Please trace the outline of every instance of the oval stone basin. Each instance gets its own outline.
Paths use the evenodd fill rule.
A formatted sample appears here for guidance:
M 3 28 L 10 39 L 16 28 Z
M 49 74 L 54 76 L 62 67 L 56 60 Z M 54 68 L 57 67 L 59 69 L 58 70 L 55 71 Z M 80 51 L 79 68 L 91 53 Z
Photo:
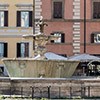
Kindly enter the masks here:
M 79 63 L 79 61 L 71 61 L 65 60 L 67 61 L 63 60 L 35 60 L 31 58 L 14 58 L 16 59 L 10 58 L 6 58 L 4 59 L 3 60 L 3 61 L 7 69 L 9 76 L 10 77 L 24 77 L 37 78 L 41 77 L 40 78 L 44 77 L 42 78 L 64 78 L 71 77 L 73 74 L 75 70 Z

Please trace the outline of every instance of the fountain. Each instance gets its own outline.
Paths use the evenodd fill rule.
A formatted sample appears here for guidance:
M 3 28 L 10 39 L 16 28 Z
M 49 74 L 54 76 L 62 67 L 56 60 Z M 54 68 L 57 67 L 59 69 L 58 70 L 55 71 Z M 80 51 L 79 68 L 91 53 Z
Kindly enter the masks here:
M 36 45 L 35 47 L 34 54 L 35 56 L 32 58 L 6 58 L 1 60 L 4 62 L 4 63 L 8 71 L 9 76 L 10 78 L 15 77 L 24 78 L 28 77 L 26 78 L 62 78 L 71 77 L 73 74 L 76 68 L 79 63 L 79 61 L 74 61 L 62 60 L 52 59 L 54 60 L 50 59 L 48 59 L 43 55 L 46 53 L 46 49 L 45 46 L 48 41 L 58 39 L 59 37 L 53 35 L 49 35 L 49 36 L 43 33 L 45 32 L 43 32 L 45 24 L 47 27 L 47 24 L 43 21 L 42 17 L 37 24 L 40 28 L 40 32 L 36 33 L 38 34 L 23 35 L 24 38 L 30 38 L 28 39 L 32 38 Z

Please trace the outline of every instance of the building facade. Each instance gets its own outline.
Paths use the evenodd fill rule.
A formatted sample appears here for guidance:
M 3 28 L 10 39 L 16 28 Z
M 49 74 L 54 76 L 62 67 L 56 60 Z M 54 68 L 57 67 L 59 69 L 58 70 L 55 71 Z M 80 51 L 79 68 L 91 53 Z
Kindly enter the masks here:
M 45 28 L 45 32 L 46 34 L 50 34 L 59 35 L 60 37 L 58 40 L 54 41 L 50 41 L 47 46 L 48 50 L 65 56 L 70 56 L 75 54 L 86 53 L 87 53 L 99 56 L 100 54 L 100 49 L 99 51 L 100 45 L 100 20 L 99 16 L 100 8 L 99 10 L 100 4 L 100 0 L 86 0 L 86 4 L 85 6 L 84 3 L 85 0 L 41 0 L 42 2 L 42 7 L 41 5 L 42 13 L 43 14 L 41 14 L 46 22 L 48 23 L 48 27 Z M 86 15 L 86 29 L 84 32 L 84 14 L 87 14 Z M 84 48 L 84 34 L 86 35 L 85 38 L 86 45 Z M 86 8 L 86 12 L 84 13 L 84 5 Z M 85 47 L 85 52 L 84 50 Z
M 0 65 L 1 69 L 3 65 L 2 59 L 5 58 L 9 58 L 26 57 L 32 57 L 34 52 L 33 51 L 33 40 L 25 39 L 24 40 L 23 35 L 28 34 L 34 34 L 34 18 L 39 19 L 40 17 L 41 9 L 40 5 L 41 6 L 40 0 L 34 0 L 36 1 L 30 0 L 8 0 L 1 0 L 0 3 L 0 60 Z M 39 29 L 37 26 L 36 31 L 39 31 Z M 34 13 L 34 9 L 38 10 Z M 34 5 L 35 3 L 35 7 Z M 35 18 L 34 16 L 35 15 Z
M 100 49 L 99 51 L 100 45 L 100 17 L 99 15 L 100 11 L 99 6 L 100 8 L 100 0 L 86 0 L 86 12 L 85 11 L 86 17 L 86 28 L 85 33 L 86 37 L 85 39 L 86 44 L 85 53 L 84 50 L 84 2 L 85 0 L 24 0 L 18 1 L 20 0 L 12 1 L 14 0 L 9 0 L 9 2 L 6 0 L 1 0 L 0 5 L 0 57 L 1 59 L 6 57 L 6 58 L 27 57 L 32 57 L 34 53 L 33 46 L 34 46 L 33 41 L 34 40 L 24 39 L 23 40 L 22 35 L 27 34 L 33 34 L 38 32 L 39 31 L 39 27 L 35 25 L 42 15 L 44 20 L 48 25 L 47 28 L 45 25 L 45 28 L 44 33 L 48 35 L 50 35 L 50 34 L 59 36 L 58 40 L 52 41 L 50 41 L 47 45 L 47 50 L 64 56 L 70 56 L 75 54 L 86 53 L 87 53 L 99 56 L 100 54 Z M 1 60 L 0 62 L 0 66 L 4 66 Z M 34 20 L 35 18 L 35 22 L 34 24 Z

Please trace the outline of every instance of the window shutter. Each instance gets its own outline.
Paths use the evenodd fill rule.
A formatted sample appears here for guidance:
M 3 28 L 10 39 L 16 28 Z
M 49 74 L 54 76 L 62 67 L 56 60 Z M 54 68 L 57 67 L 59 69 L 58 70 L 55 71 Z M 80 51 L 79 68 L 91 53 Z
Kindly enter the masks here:
M 91 34 L 91 43 L 94 43 L 94 34 Z
M 64 43 L 65 41 L 65 34 L 63 32 L 61 35 L 61 43 Z
M 54 9 L 53 13 L 53 17 L 56 18 L 62 18 L 62 2 L 54 2 L 53 4 L 54 8 L 52 9 Z
M 29 57 L 29 43 L 25 43 L 25 57 Z
M 6 43 L 4 43 L 4 57 L 7 57 L 8 51 L 8 44 Z
M 21 57 L 21 44 L 19 43 L 17 43 L 17 57 Z
M 51 40 L 51 43 L 54 43 L 54 40 Z M 54 35 L 54 33 L 51 33 L 51 35 Z
M 32 11 L 29 11 L 29 27 L 32 27 Z
M 8 26 L 8 11 L 4 11 L 4 26 Z
M 21 11 L 17 11 L 17 18 L 16 22 L 17 20 L 16 24 L 17 22 L 17 27 L 20 27 L 21 25 Z

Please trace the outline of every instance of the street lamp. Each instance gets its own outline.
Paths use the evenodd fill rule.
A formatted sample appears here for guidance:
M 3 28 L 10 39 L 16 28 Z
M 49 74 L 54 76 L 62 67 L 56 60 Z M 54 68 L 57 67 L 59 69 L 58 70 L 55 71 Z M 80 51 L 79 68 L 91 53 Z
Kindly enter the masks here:
M 84 53 L 86 53 L 86 0 L 84 0 Z

